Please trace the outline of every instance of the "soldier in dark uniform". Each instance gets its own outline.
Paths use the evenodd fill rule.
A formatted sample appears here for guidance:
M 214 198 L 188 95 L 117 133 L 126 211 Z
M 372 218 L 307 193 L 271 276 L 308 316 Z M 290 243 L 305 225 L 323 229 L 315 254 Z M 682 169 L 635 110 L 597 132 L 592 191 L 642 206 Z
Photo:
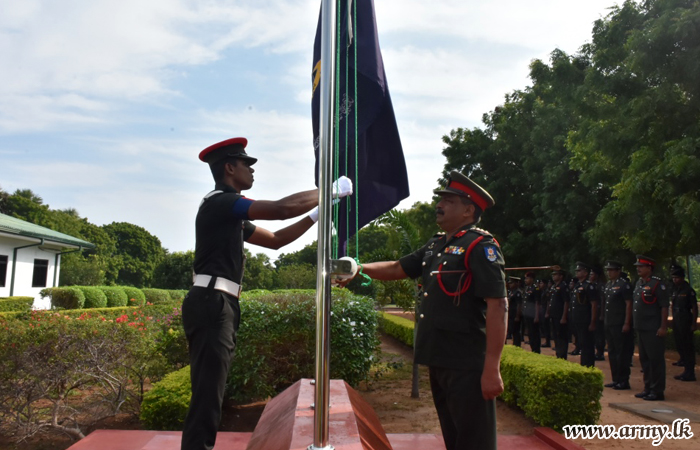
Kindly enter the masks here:
M 550 289 L 550 300 L 547 313 L 552 325 L 552 334 L 555 344 L 556 357 L 562 359 L 567 359 L 569 338 L 568 323 L 569 297 L 569 291 L 567 283 L 564 280 L 564 270 L 559 268 L 552 271 L 552 279 L 553 283 Z
M 437 235 L 419 250 L 396 261 L 368 263 L 363 266 L 363 272 L 376 279 L 387 280 L 422 277 L 424 297 L 417 312 L 415 350 L 415 362 L 428 366 L 433 397 L 447 450 L 496 450 L 496 432 L 495 399 L 504 389 L 500 373 L 500 357 L 506 335 L 506 313 L 507 307 L 504 262 L 499 245 L 489 233 L 474 227 L 484 210 L 494 205 L 494 201 L 485 190 L 460 173 L 453 170 L 446 189 L 434 191 L 442 197 L 436 206 L 437 223 L 445 233 Z
M 635 286 L 633 297 L 633 318 L 639 341 L 639 356 L 644 376 L 644 390 L 634 396 L 649 401 L 664 400 L 665 383 L 666 379 L 665 358 L 665 337 L 667 333 L 668 309 L 669 304 L 668 291 L 660 278 L 652 275 L 655 264 L 654 260 L 643 255 L 638 255 L 635 264 L 639 278 Z
M 604 292 L 605 298 L 605 313 L 604 317 L 606 337 L 608 348 L 608 356 L 612 377 L 612 382 L 605 385 L 616 390 L 625 390 L 630 389 L 629 379 L 630 375 L 630 366 L 632 355 L 626 349 L 634 345 L 634 338 L 632 328 L 632 286 L 628 281 L 621 278 L 621 263 L 610 260 L 605 265 L 609 281 L 606 283 Z
M 195 277 L 194 284 L 183 301 L 182 310 L 183 324 L 189 346 L 192 395 L 183 431 L 181 445 L 182 450 L 210 450 L 214 447 L 220 419 L 225 384 L 236 343 L 236 334 L 240 320 L 239 300 L 244 267 L 244 242 L 271 248 L 279 248 L 295 240 L 314 224 L 318 215 L 317 211 L 286 228 L 273 232 L 253 225 L 249 220 L 260 219 L 288 219 L 308 212 L 318 204 L 318 191 L 312 190 L 294 194 L 277 201 L 253 201 L 242 196 L 241 192 L 252 188 L 254 170 L 251 166 L 258 160 L 246 154 L 247 139 L 233 138 L 208 147 L 199 154 L 200 159 L 209 164 L 215 183 L 215 190 L 204 196 L 196 218 L 196 240 L 194 264 Z M 351 183 L 344 178 L 338 197 L 351 193 Z
M 513 345 L 520 347 L 521 345 L 522 327 L 522 310 L 523 294 L 520 285 L 521 279 L 517 277 L 508 277 L 508 328 L 512 337 Z
M 683 381 L 697 381 L 694 370 L 696 359 L 693 338 L 693 334 L 697 327 L 698 309 L 696 292 L 685 279 L 685 272 L 683 268 L 676 268 L 671 272 L 673 284 L 671 297 L 673 310 L 673 332 L 675 339 L 677 349 L 684 364 L 684 373 L 674 376 L 675 379 Z
M 575 272 L 577 280 L 571 292 L 572 314 L 573 324 L 576 329 L 577 343 L 581 352 L 581 365 L 589 367 L 594 367 L 595 363 L 595 332 L 597 320 L 598 291 L 596 287 L 588 281 L 590 273 L 590 266 L 582 262 L 577 262 Z
M 551 322 L 546 313 L 549 306 L 550 299 L 549 290 L 549 286 L 545 280 L 538 280 L 538 287 L 541 293 L 540 308 L 539 314 L 540 320 L 540 328 L 541 334 L 545 341 L 541 346 L 543 348 L 547 348 L 551 347 Z
M 525 322 L 525 329 L 529 338 L 529 342 L 532 352 L 537 353 L 541 353 L 540 316 L 540 312 L 541 292 L 535 282 L 535 277 L 534 272 L 527 272 L 525 276 L 525 284 L 523 308 L 523 315 Z
M 604 355 L 606 343 L 604 319 L 605 309 L 605 298 L 604 293 L 606 281 L 603 276 L 602 268 L 594 265 L 589 276 L 589 281 L 597 287 L 598 291 L 599 302 L 598 309 L 598 314 L 595 335 L 595 361 L 604 361 L 605 359 Z

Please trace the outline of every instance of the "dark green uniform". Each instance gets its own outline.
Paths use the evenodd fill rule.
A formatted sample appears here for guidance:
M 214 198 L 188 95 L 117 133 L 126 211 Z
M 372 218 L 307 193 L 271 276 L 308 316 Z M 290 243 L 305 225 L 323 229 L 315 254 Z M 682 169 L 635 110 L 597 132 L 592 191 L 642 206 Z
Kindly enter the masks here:
M 522 330 L 522 313 L 523 293 L 520 288 L 517 288 L 508 292 L 508 301 L 509 305 L 508 314 L 508 325 L 513 342 L 513 345 L 517 346 L 521 346 Z
M 673 332 L 677 349 L 684 364 L 685 370 L 685 374 L 694 376 L 694 369 L 696 362 L 692 325 L 696 319 L 693 312 L 693 305 L 697 305 L 697 298 L 696 293 L 687 281 L 683 280 L 680 286 L 673 285 L 671 297 L 673 310 Z
M 594 302 L 598 302 L 598 290 L 595 285 L 586 280 L 582 282 L 577 280 L 571 292 L 570 298 L 570 302 L 572 309 L 572 321 L 576 330 L 577 344 L 581 353 L 581 365 L 589 367 L 594 367 L 595 363 L 595 331 L 589 331 L 592 317 L 592 306 Z
M 624 350 L 633 345 L 634 337 L 631 326 L 628 332 L 622 332 L 625 324 L 627 301 L 632 302 L 632 288 L 629 282 L 619 277 L 614 281 L 608 281 L 604 289 L 605 301 L 605 309 L 604 316 L 606 339 L 608 347 L 608 353 L 613 383 L 629 385 L 631 354 Z
M 598 296 L 599 300 L 598 309 L 598 316 L 595 333 L 595 359 L 598 361 L 603 361 L 605 360 L 604 356 L 606 344 L 606 339 L 604 319 L 605 311 L 605 283 L 601 282 L 602 278 L 600 278 L 594 283 L 598 291 Z
M 550 304 L 549 313 L 551 321 L 553 338 L 554 338 L 557 358 L 563 359 L 567 359 L 569 338 L 568 323 L 568 318 L 566 323 L 562 324 L 561 322 L 566 304 L 569 300 L 569 292 L 567 282 L 562 281 L 552 285 L 550 289 Z
M 639 355 L 644 375 L 644 392 L 652 393 L 662 397 L 665 390 L 666 371 L 665 366 L 665 338 L 657 336 L 657 331 L 661 328 L 662 320 L 662 308 L 669 308 L 668 291 L 659 277 L 651 276 L 648 280 L 640 279 L 636 283 L 633 296 L 634 303 L 633 310 L 634 325 L 639 339 Z
M 446 242 L 446 235 L 437 235 L 419 250 L 400 259 L 401 267 L 410 278 L 422 277 L 424 294 L 417 312 L 415 350 L 415 362 L 429 366 L 431 387 L 447 450 L 487 450 L 496 448 L 495 400 L 483 400 L 480 383 L 486 351 L 486 298 L 506 298 L 504 262 L 499 246 L 486 231 L 465 227 Z M 458 271 L 462 272 L 440 274 L 439 271 Z
M 541 336 L 545 339 L 545 343 L 541 347 L 551 347 L 551 322 L 549 318 L 545 318 L 547 309 L 548 309 L 550 302 L 550 293 L 548 288 L 546 284 L 542 285 L 538 284 L 538 288 L 541 292 L 539 321 L 540 325 Z
M 538 314 L 540 308 L 541 296 L 541 292 L 535 284 L 526 286 L 524 290 L 523 315 L 525 323 L 525 331 L 528 336 L 530 345 L 532 352 L 539 353 L 541 352 L 541 338 L 539 321 L 543 320 L 543 316 Z M 539 319 L 537 323 L 535 323 L 535 318 Z

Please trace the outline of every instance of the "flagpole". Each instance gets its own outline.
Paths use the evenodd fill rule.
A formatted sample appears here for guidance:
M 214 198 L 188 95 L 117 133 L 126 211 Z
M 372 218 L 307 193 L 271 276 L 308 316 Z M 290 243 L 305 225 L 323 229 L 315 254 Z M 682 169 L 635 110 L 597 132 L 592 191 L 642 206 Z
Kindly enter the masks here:
M 314 420 L 314 442 L 308 449 L 332 449 L 329 443 L 330 358 L 330 335 L 331 271 L 332 205 L 333 130 L 335 78 L 336 12 L 336 0 L 322 0 L 321 13 L 322 19 L 321 42 L 321 58 L 319 134 L 319 172 L 318 176 L 319 202 L 316 308 L 316 354 Z

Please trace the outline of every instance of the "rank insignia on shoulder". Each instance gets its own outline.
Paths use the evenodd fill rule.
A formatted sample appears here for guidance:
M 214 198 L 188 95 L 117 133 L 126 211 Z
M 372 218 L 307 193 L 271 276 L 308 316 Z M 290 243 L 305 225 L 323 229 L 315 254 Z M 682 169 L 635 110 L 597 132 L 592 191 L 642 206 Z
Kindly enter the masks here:
M 465 249 L 463 247 L 455 246 L 450 246 L 445 249 L 445 253 L 452 254 L 461 255 L 465 253 Z
M 492 262 L 496 262 L 498 258 L 498 253 L 495 246 L 491 245 L 484 247 L 485 254 L 488 261 Z

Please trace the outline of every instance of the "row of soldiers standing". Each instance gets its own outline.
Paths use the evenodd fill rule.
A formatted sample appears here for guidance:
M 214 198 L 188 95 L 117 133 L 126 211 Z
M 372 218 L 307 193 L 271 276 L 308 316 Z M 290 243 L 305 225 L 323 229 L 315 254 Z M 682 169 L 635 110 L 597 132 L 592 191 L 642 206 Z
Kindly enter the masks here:
M 539 353 L 541 347 L 548 347 L 553 339 L 557 358 L 567 359 L 567 354 L 581 355 L 581 365 L 593 367 L 596 360 L 603 360 L 606 342 L 613 381 L 604 386 L 618 390 L 631 390 L 629 379 L 635 343 L 635 331 L 638 339 L 640 361 L 644 374 L 644 390 L 635 396 L 649 401 L 664 400 L 665 380 L 665 339 L 668 320 L 670 290 L 673 309 L 674 336 L 681 360 L 673 365 L 683 365 L 685 371 L 674 378 L 683 381 L 694 381 L 695 352 L 692 337 L 697 325 L 698 314 L 696 293 L 685 279 L 685 273 L 681 267 L 671 267 L 673 287 L 669 290 L 660 278 L 652 274 L 657 262 L 648 257 L 638 254 L 635 264 L 639 278 L 634 287 L 618 261 L 606 261 L 604 268 L 607 275 L 607 283 L 600 282 L 603 274 L 582 261 L 576 263 L 575 278 L 567 283 L 564 272 L 560 267 L 552 271 L 551 282 L 536 282 L 534 272 L 526 272 L 523 287 L 520 278 L 509 277 L 509 334 L 514 345 L 521 346 L 522 333 L 527 333 L 532 351 Z M 575 350 L 568 353 L 569 341 L 575 341 Z M 541 345 L 541 337 L 546 340 Z

